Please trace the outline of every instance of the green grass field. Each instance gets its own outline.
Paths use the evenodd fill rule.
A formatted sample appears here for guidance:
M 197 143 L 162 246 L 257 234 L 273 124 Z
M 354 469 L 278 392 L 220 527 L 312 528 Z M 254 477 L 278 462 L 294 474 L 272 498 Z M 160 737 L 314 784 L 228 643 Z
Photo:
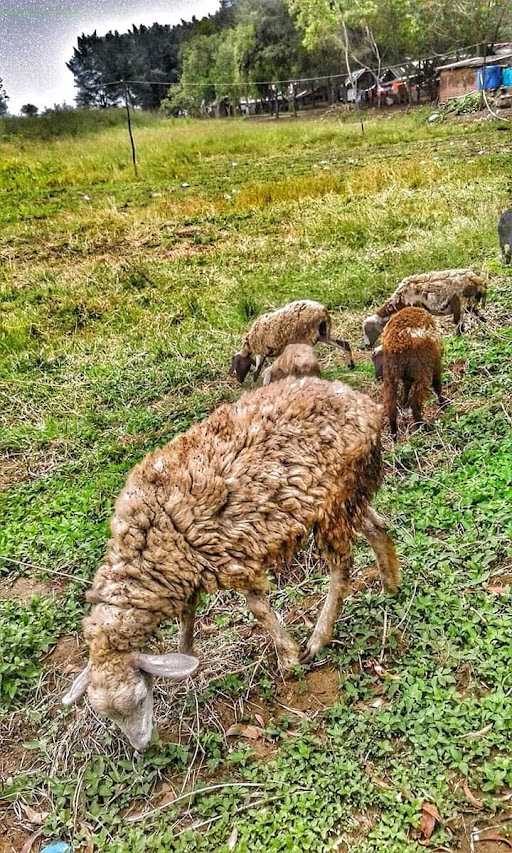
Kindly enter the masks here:
M 19 851 L 29 837 L 67 839 L 75 850 L 162 853 L 166 851 L 330 851 L 412 853 L 425 849 L 489 853 L 506 848 L 498 842 L 485 845 L 474 832 L 510 835 L 512 776 L 512 566 L 510 545 L 512 492 L 512 274 L 500 265 L 495 219 L 512 197 L 511 132 L 490 121 L 428 124 L 423 110 L 372 119 L 365 125 L 341 121 L 203 122 L 140 119 L 135 129 L 140 163 L 140 179 L 133 177 L 125 129 L 109 119 L 37 134 L 37 124 L 0 124 L 0 851 Z M 337 331 L 359 347 L 361 317 L 410 273 L 461 266 L 485 270 L 491 278 L 487 325 L 474 324 L 462 339 L 444 322 L 447 412 L 429 407 L 430 427 L 402 437 L 394 449 L 386 438 L 387 479 L 376 503 L 390 517 L 403 568 L 403 586 L 396 600 L 384 595 L 376 581 L 353 592 L 337 625 L 336 641 L 320 660 L 285 683 L 278 675 L 273 651 L 234 593 L 204 601 L 197 649 L 204 665 L 191 690 L 159 683 L 157 693 L 158 740 L 137 760 L 112 727 L 92 717 L 86 707 L 64 711 L 59 699 L 86 657 L 80 631 L 85 589 L 104 551 L 112 505 L 128 470 L 149 450 L 171 438 L 241 391 L 226 377 L 230 358 L 252 317 L 298 296 L 319 299 L 332 310 Z M 299 641 L 307 637 L 326 583 L 322 568 L 308 546 L 274 585 L 273 603 Z M 378 397 L 367 354 L 359 353 L 353 374 L 338 355 L 322 352 L 325 376 L 342 379 Z M 174 649 L 176 626 L 168 625 L 157 640 L 160 648 Z M 357 574 L 372 566 L 369 551 L 357 545 Z M 429 804 L 439 813 L 429 842 Z

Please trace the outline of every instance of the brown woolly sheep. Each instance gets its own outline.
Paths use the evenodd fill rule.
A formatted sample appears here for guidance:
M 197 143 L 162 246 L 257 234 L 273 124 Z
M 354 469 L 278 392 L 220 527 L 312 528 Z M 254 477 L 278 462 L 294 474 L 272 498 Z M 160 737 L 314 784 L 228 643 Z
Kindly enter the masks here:
M 237 403 L 221 405 L 212 415 L 148 456 L 133 469 L 117 501 L 111 526 L 112 534 L 103 565 L 98 569 L 87 597 L 94 607 L 84 621 L 84 635 L 89 648 L 89 663 L 64 698 L 66 705 L 77 701 L 86 689 L 93 709 L 117 722 L 136 750 L 143 750 L 150 741 L 152 725 L 152 683 L 147 674 L 183 679 L 194 671 L 199 662 L 191 655 L 197 594 L 231 588 L 245 595 L 249 609 L 273 639 L 283 666 L 290 669 L 299 659 L 299 649 L 270 608 L 268 572 L 276 563 L 290 559 L 310 530 L 331 569 L 328 595 L 302 658 L 310 661 L 331 638 L 340 607 L 348 588 L 352 562 L 351 547 L 356 532 L 361 531 L 374 551 L 386 590 L 396 591 L 399 581 L 399 564 L 384 522 L 369 504 L 381 483 L 381 408 L 366 396 L 338 382 L 307 378 L 288 380 L 246 393 Z M 140 652 L 163 619 L 181 618 L 179 654 L 150 655 Z
M 487 288 L 486 280 L 469 269 L 447 270 L 415 275 L 403 279 L 392 296 L 374 314 L 367 317 L 363 323 L 363 337 L 365 346 L 373 347 L 378 339 L 390 317 L 403 308 L 410 306 L 422 307 L 434 315 L 453 315 L 453 321 L 457 328 L 457 335 L 464 331 L 464 315 L 466 310 L 472 313 L 481 320 L 485 320 L 477 308 L 478 303 L 485 307 Z
M 313 376 L 320 377 L 320 366 L 316 355 L 313 348 L 309 345 L 305 344 L 289 344 L 275 362 L 264 371 L 262 384 L 266 385 L 290 376 L 298 377 L 303 376 Z
M 382 345 L 373 352 L 373 360 L 377 378 L 383 379 L 383 389 L 384 407 L 393 437 L 397 436 L 397 410 L 400 384 L 403 392 L 403 404 L 411 408 L 415 423 L 421 423 L 423 406 L 433 387 L 441 407 L 448 402 L 442 397 L 442 343 L 431 315 L 422 308 L 405 308 L 393 316 L 384 329 L 382 336 Z
M 303 343 L 313 345 L 319 342 L 340 348 L 348 353 L 351 370 L 354 365 L 350 344 L 344 339 L 335 339 L 331 337 L 331 317 L 326 307 L 317 302 L 309 300 L 299 300 L 287 304 L 281 308 L 262 315 L 255 320 L 246 336 L 242 350 L 233 357 L 229 373 L 236 375 L 240 383 L 244 381 L 251 367 L 255 366 L 254 380 L 257 379 L 266 359 L 280 355 L 288 344 Z

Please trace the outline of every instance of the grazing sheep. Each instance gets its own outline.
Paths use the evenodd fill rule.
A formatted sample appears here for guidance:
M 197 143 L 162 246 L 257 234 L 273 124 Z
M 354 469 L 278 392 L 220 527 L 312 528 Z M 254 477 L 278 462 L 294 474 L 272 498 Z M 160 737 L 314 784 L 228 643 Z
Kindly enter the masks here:
M 266 385 L 290 376 L 298 377 L 303 376 L 313 376 L 320 377 L 320 366 L 316 355 L 312 346 L 305 344 L 289 344 L 272 365 L 265 370 L 263 377 L 262 384 Z
M 268 572 L 277 563 L 290 559 L 310 530 L 331 570 L 327 597 L 302 659 L 310 661 L 331 638 L 342 600 L 347 593 L 352 563 L 351 546 L 356 532 L 361 531 L 374 551 L 386 590 L 395 591 L 399 583 L 399 564 L 384 522 L 369 505 L 381 482 L 381 408 L 366 396 L 340 383 L 305 378 L 291 379 L 246 393 L 237 403 L 221 405 L 213 414 L 156 452 L 150 453 L 133 469 L 117 501 L 111 526 L 112 534 L 103 565 L 98 569 L 87 597 L 94 607 L 84 621 L 84 635 L 89 648 L 89 662 L 63 699 L 67 705 L 77 701 L 87 689 L 92 708 L 116 721 L 137 751 L 144 749 L 150 740 L 152 724 L 152 684 L 148 674 L 183 679 L 194 672 L 199 662 L 191 656 L 196 602 L 199 593 L 231 588 L 245 594 L 249 609 L 274 640 L 283 667 L 290 668 L 299 661 L 299 649 L 270 608 Z M 181 617 L 179 654 L 151 655 L 140 652 L 163 619 Z
M 243 348 L 233 357 L 230 373 L 235 375 L 242 384 L 253 364 L 256 368 L 254 379 L 257 379 L 266 359 L 280 355 L 288 344 L 301 343 L 313 345 L 320 342 L 335 346 L 347 352 L 349 356 L 349 367 L 353 369 L 354 365 L 350 344 L 345 339 L 335 339 L 331 337 L 331 317 L 326 307 L 317 302 L 309 300 L 299 300 L 287 304 L 281 308 L 262 315 L 255 320 L 246 336 Z
M 498 230 L 500 247 L 502 256 L 502 260 L 505 265 L 509 265 L 512 261 L 512 208 L 504 212 L 501 216 L 498 223 Z
M 485 304 L 487 289 L 487 281 L 469 269 L 447 270 L 415 275 L 403 279 L 391 297 L 376 312 L 365 319 L 363 323 L 364 344 L 373 348 L 390 317 L 403 308 L 410 306 L 422 307 L 434 315 L 452 315 L 454 323 L 457 327 L 457 334 L 464 332 L 464 314 L 466 309 L 480 319 L 484 319 L 478 310 L 477 303 Z
M 373 361 L 377 378 L 383 380 L 384 409 L 389 421 L 391 434 L 396 438 L 397 432 L 397 411 L 400 385 L 403 393 L 403 405 L 411 408 L 415 423 L 421 423 L 423 406 L 433 387 L 441 407 L 448 402 L 442 397 L 442 343 L 431 315 L 422 308 L 405 308 L 393 316 L 385 327 L 382 336 L 382 345 L 373 352 Z

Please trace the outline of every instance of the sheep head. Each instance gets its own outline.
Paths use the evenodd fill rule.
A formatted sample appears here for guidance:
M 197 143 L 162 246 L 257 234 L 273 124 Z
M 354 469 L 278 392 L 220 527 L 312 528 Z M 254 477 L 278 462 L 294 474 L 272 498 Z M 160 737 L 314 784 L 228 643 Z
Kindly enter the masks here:
M 233 357 L 229 373 L 236 376 L 238 380 L 242 385 L 250 369 L 254 363 L 252 356 L 239 351 L 234 357 Z
M 382 317 L 377 314 L 374 314 L 367 317 L 363 322 L 363 341 L 365 346 L 370 348 L 374 346 L 381 334 L 389 318 Z
M 170 678 L 175 681 L 184 680 L 195 672 L 199 665 L 199 661 L 195 657 L 182 654 L 153 655 L 138 653 L 123 653 L 105 659 L 98 665 L 89 664 L 77 677 L 62 700 L 63 704 L 70 705 L 78 702 L 86 691 L 91 705 L 99 715 L 107 717 L 117 724 L 136 751 L 141 752 L 147 747 L 151 739 L 153 724 L 153 676 Z

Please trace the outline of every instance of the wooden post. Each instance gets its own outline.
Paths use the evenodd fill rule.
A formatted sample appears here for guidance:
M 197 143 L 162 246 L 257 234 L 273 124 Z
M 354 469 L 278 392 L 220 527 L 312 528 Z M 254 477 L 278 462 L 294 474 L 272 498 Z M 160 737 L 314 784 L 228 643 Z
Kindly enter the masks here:
M 131 147 L 132 156 L 132 160 L 134 171 L 135 177 L 138 178 L 138 172 L 136 152 L 135 144 L 132 131 L 131 118 L 130 114 L 129 101 L 129 97 L 128 86 L 124 81 L 124 92 L 125 106 L 127 117 L 127 124 Z

